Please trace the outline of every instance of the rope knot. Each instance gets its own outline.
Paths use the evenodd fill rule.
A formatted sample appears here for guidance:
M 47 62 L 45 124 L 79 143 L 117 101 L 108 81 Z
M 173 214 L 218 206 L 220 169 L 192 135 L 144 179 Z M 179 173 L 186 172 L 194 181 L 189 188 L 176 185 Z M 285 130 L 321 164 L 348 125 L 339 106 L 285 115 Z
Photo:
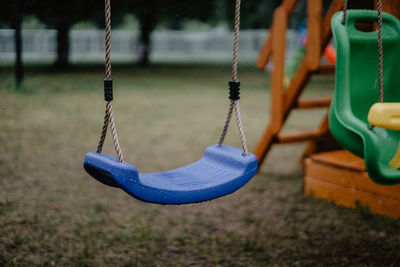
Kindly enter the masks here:
M 240 99 L 240 81 L 238 80 L 232 80 L 230 81 L 229 82 L 229 99 L 235 101 Z
M 113 100 L 113 83 L 111 78 L 105 78 L 104 81 L 104 97 L 105 101 L 109 102 Z

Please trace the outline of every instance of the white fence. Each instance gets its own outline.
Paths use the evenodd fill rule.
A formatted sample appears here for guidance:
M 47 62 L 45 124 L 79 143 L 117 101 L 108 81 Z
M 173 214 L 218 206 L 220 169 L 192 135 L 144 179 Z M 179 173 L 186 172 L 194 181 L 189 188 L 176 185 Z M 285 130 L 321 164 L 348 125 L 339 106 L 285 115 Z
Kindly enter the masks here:
M 151 36 L 151 61 L 156 62 L 230 62 L 232 54 L 232 43 L 233 35 L 231 31 L 221 29 L 199 32 L 181 31 L 154 31 Z M 95 62 L 104 60 L 104 30 L 72 30 L 69 35 L 70 41 L 70 62 Z M 50 62 L 55 60 L 56 54 L 56 30 L 23 30 L 23 61 L 28 62 Z M 133 62 L 140 54 L 141 47 L 138 43 L 138 31 L 112 30 L 112 61 L 117 62 Z M 242 62 L 254 62 L 261 46 L 267 34 L 267 30 L 242 30 L 240 34 L 239 59 Z M 0 62 L 11 62 L 15 59 L 14 30 L 2 29 L 0 33 Z M 295 45 L 295 33 L 289 31 L 287 38 L 288 51 L 292 51 Z

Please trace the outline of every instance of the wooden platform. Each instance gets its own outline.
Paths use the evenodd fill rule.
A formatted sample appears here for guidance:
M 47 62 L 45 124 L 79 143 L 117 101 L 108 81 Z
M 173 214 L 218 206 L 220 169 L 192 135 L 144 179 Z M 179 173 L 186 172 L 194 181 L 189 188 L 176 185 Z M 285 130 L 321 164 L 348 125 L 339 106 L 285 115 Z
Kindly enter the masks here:
M 350 207 L 355 207 L 357 203 L 364 206 L 368 206 L 371 212 L 396 218 L 400 218 L 400 185 L 394 186 L 386 186 L 378 185 L 370 180 L 366 171 L 363 159 L 356 156 L 345 150 L 340 150 L 315 154 L 305 160 L 304 191 L 305 194 L 332 201 L 339 205 Z

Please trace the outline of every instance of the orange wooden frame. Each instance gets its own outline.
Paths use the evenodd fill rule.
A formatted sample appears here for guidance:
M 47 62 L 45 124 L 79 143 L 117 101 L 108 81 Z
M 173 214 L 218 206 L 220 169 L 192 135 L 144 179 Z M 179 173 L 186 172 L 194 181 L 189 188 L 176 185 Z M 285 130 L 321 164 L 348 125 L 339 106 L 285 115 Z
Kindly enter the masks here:
M 324 17 L 322 17 L 322 0 L 307 0 L 307 20 L 308 40 L 306 48 L 306 54 L 293 77 L 287 89 L 285 91 L 283 82 L 284 74 L 284 62 L 287 25 L 290 16 L 298 0 L 284 0 L 282 4 L 275 11 L 272 25 L 269 34 L 260 51 L 256 64 L 259 69 L 264 69 L 272 55 L 272 59 L 271 106 L 272 109 L 270 122 L 255 149 L 254 153 L 257 157 L 260 166 L 273 143 L 286 143 L 310 141 L 304 154 L 309 155 L 317 149 L 317 141 L 329 137 L 328 115 L 326 115 L 319 127 L 315 130 L 303 132 L 285 133 L 281 133 L 284 123 L 293 109 L 299 109 L 329 107 L 330 99 L 325 98 L 308 100 L 299 100 L 301 95 L 312 74 L 317 73 L 334 73 L 334 66 L 320 66 L 320 59 L 323 52 L 330 41 L 332 36 L 330 22 L 332 15 L 341 9 L 343 0 L 333 0 L 329 8 Z
M 271 105 L 272 109 L 270 122 L 254 151 L 260 166 L 273 144 L 278 144 L 309 141 L 304 154 L 308 157 L 305 161 L 304 190 L 305 194 L 329 200 L 341 205 L 352 207 L 360 204 L 369 206 L 371 212 L 400 218 L 400 186 L 382 186 L 374 184 L 369 178 L 365 168 L 363 159 L 357 157 L 345 150 L 339 150 L 321 153 L 315 153 L 337 148 L 333 139 L 330 135 L 327 114 L 317 129 L 298 133 L 282 133 L 283 124 L 294 109 L 303 109 L 329 107 L 331 98 L 325 98 L 306 100 L 299 99 L 312 74 L 325 73 L 334 73 L 333 66 L 320 66 L 320 57 L 331 38 L 330 20 L 333 14 L 341 9 L 343 0 L 333 0 L 329 9 L 322 18 L 322 0 L 307 0 L 307 16 L 308 38 L 305 55 L 290 83 L 286 91 L 283 85 L 285 45 L 286 37 L 286 29 L 288 20 L 297 0 L 284 0 L 281 6 L 277 8 L 269 34 L 261 49 L 257 62 L 257 68 L 264 69 L 272 56 Z M 383 5 L 383 10 L 400 18 L 400 0 L 384 0 Z
M 304 193 L 315 197 L 333 201 L 338 205 L 349 207 L 367 206 L 371 212 L 396 218 L 400 218 L 400 185 L 390 186 L 379 185 L 374 183 L 368 176 L 365 167 L 364 160 L 352 154 L 346 150 L 338 150 L 314 154 L 305 160 L 304 173 Z

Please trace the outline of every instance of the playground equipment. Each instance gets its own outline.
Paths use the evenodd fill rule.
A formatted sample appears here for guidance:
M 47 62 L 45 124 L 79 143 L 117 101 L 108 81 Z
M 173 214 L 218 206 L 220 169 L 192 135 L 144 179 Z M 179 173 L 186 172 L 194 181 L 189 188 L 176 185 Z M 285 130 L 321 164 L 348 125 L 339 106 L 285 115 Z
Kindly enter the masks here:
M 294 0 L 284 0 L 279 8 L 275 11 L 273 24 L 258 57 L 257 65 L 260 69 L 264 69 L 270 57 L 273 56 L 272 67 L 271 99 L 272 109 L 271 118 L 266 130 L 255 150 L 260 166 L 273 144 L 307 141 L 304 164 L 304 194 L 333 201 L 340 205 L 351 207 L 362 205 L 368 206 L 371 212 L 400 218 L 400 185 L 385 186 L 374 183 L 367 174 L 364 160 L 344 149 L 331 138 L 327 115 L 324 119 L 317 130 L 294 133 L 282 133 L 282 127 L 290 113 L 297 109 L 328 107 L 331 99 L 301 100 L 300 96 L 311 75 L 323 73 L 334 73 L 333 65 L 321 65 L 320 60 L 321 54 L 331 39 L 331 17 L 342 8 L 343 0 L 333 1 L 323 18 L 321 14 L 321 2 L 311 0 L 307 2 L 307 22 L 309 34 L 309 39 L 306 46 L 306 53 L 298 67 L 286 90 L 283 85 L 284 51 L 286 25 L 294 6 L 298 2 Z M 372 79 L 377 77 L 377 41 L 376 32 L 366 32 L 375 39 L 374 56 L 365 58 L 370 64 L 372 60 L 374 64 L 373 75 L 363 75 L 358 79 L 352 79 L 353 83 L 361 81 L 360 93 L 364 95 L 364 90 L 372 90 L 374 95 L 373 101 L 366 105 L 363 121 L 368 131 L 367 115 L 371 105 L 377 101 L 379 93 L 377 85 L 371 89 L 367 89 L 362 80 L 367 77 Z M 385 55 L 396 49 L 393 44 L 388 46 L 384 39 L 384 47 L 385 77 L 396 71 L 395 67 L 389 69 L 390 61 L 399 61 L 399 56 Z M 384 0 L 382 10 L 400 17 L 400 1 L 394 0 Z M 376 127 L 371 131 L 388 132 L 394 136 L 393 130 L 380 129 L 378 125 L 387 127 L 387 122 L 380 115 L 378 120 L 371 121 Z M 391 92 L 391 86 L 393 82 L 385 81 L 385 99 L 394 99 L 395 93 Z M 393 158 L 397 145 L 398 140 L 392 143 L 391 153 L 387 152 L 386 165 Z M 358 1 L 357 5 L 361 4 L 370 7 L 377 6 L 377 1 Z M 390 106 L 385 106 L 384 114 L 391 119 Z M 370 113 L 371 119 L 377 110 L 372 109 Z M 392 79 L 399 81 L 397 77 L 387 78 Z M 394 59 L 386 60 L 387 56 Z M 355 0 L 348 2 L 354 4 Z M 372 87 L 370 82 L 367 87 Z
M 258 160 L 260 166 L 273 144 L 280 144 L 309 141 L 309 143 L 305 151 L 305 156 L 309 156 L 318 151 L 324 151 L 339 147 L 330 135 L 328 124 L 328 116 L 326 115 L 318 128 L 310 131 L 282 133 L 283 126 L 292 111 L 297 109 L 328 108 L 330 104 L 330 98 L 325 98 L 302 100 L 300 97 L 311 76 L 315 74 L 330 74 L 334 73 L 334 65 L 320 65 L 320 59 L 331 39 L 331 33 L 330 22 L 333 15 L 342 8 L 342 0 L 333 0 L 324 16 L 322 10 L 322 0 L 307 0 L 307 28 L 308 36 L 305 55 L 302 59 L 286 90 L 284 90 L 284 68 L 285 48 L 287 24 L 294 8 L 298 1 L 296 0 L 284 0 L 274 13 L 274 17 L 270 32 L 264 44 L 261 49 L 257 62 L 257 67 L 261 69 L 265 68 L 271 56 L 273 57 L 271 75 L 272 79 L 271 84 L 271 112 L 270 122 L 258 143 L 254 152 Z
M 236 0 L 234 41 L 232 73 L 232 79 L 229 83 L 230 95 L 230 104 L 224 127 L 218 144 L 210 146 L 206 149 L 202 159 L 186 166 L 177 169 L 156 173 L 139 173 L 135 167 L 124 161 L 117 135 L 113 115 L 111 101 L 113 100 L 112 89 L 110 50 L 111 39 L 110 0 L 106 0 L 105 10 L 106 16 L 106 78 L 104 82 L 104 89 L 105 99 L 107 103 L 104 123 L 100 140 L 97 151 L 87 153 L 84 162 L 84 168 L 91 176 L 104 184 L 115 187 L 119 187 L 135 198 L 148 202 L 163 204 L 185 204 L 209 200 L 226 195 L 235 191 L 247 183 L 257 172 L 257 160 L 255 156 L 247 151 L 246 141 L 240 117 L 239 100 L 240 83 L 237 76 L 237 56 L 239 36 L 240 16 L 240 0 Z M 235 112 L 243 150 L 223 144 L 233 111 Z M 102 154 L 101 153 L 109 124 L 111 131 L 114 145 L 118 158 Z
M 393 160 L 399 141 L 400 136 L 399 125 L 397 121 L 400 115 L 400 93 L 398 89 L 400 82 L 400 73 L 397 69 L 397 64 L 400 59 L 400 22 L 395 17 L 380 11 L 348 10 L 344 24 L 342 24 L 344 13 L 337 13 L 332 20 L 332 27 L 338 50 L 340 55 L 337 66 L 335 92 L 330 111 L 330 126 L 332 134 L 344 147 L 356 155 L 364 158 L 369 177 L 377 183 L 384 184 L 400 184 L 400 171 L 388 165 L 399 165 L 398 156 Z M 378 36 L 376 31 L 366 32 L 357 29 L 357 23 L 371 23 L 376 21 L 378 17 L 378 32 L 383 34 Z M 384 70 L 382 64 L 378 64 L 378 50 L 382 52 L 382 41 L 383 43 L 383 57 L 379 53 L 380 63 L 384 62 Z

